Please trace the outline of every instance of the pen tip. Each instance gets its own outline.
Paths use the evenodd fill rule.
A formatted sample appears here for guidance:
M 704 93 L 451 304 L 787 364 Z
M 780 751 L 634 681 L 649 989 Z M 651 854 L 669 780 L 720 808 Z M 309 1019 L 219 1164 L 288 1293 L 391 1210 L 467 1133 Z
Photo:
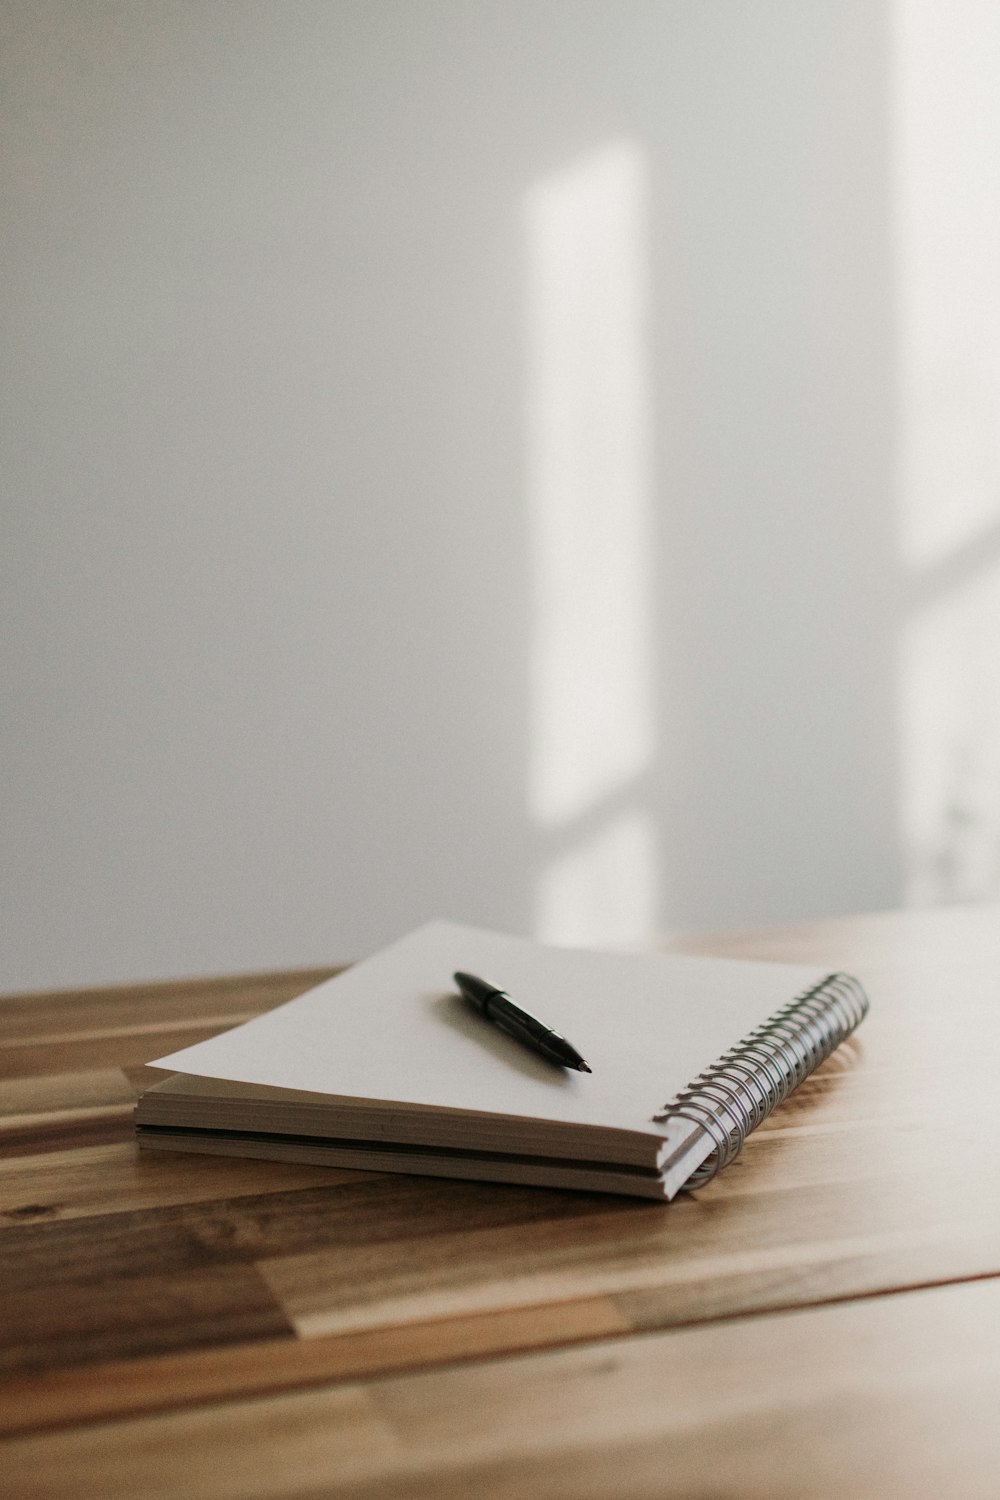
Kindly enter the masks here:
M 592 1070 L 586 1061 L 581 1060 L 577 1066 L 577 1070 L 588 1073 L 592 1073 Z

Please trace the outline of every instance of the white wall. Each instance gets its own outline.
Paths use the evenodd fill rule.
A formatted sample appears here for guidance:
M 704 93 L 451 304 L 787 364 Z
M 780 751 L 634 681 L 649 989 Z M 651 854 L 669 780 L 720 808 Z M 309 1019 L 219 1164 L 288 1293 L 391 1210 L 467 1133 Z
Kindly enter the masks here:
M 1000 11 L 992 0 L 898 0 L 894 8 L 892 123 L 899 401 L 898 549 L 900 560 L 901 818 L 908 899 L 921 902 L 965 901 L 1000 895 L 1000 277 L 1000 172 Z
M 626 939 L 646 928 L 745 923 L 890 905 L 899 898 L 892 564 L 893 369 L 887 179 L 887 21 L 870 0 L 104 0 L 2 0 L 4 434 L 0 987 L 10 989 L 329 961 L 355 956 L 435 913 L 511 929 Z M 540 734 L 559 744 L 536 693 L 547 626 L 582 693 L 577 745 L 592 759 L 622 723 L 639 725 L 594 795 L 548 817 L 534 793 Z M 571 644 L 588 605 L 545 570 L 549 503 L 594 530 L 577 584 L 594 587 L 590 634 L 615 646 L 606 662 Z M 610 193 L 608 245 L 600 223 L 601 162 L 630 163 Z M 584 474 L 558 476 L 577 431 L 590 446 Z M 621 505 L 625 567 L 607 528 Z M 590 305 L 605 342 L 589 347 Z

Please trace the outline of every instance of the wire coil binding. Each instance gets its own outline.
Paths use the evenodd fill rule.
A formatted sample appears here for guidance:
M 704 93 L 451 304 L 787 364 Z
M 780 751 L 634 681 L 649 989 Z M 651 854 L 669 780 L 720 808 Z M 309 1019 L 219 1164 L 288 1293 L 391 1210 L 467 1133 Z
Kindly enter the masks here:
M 859 982 L 850 975 L 835 972 L 790 1001 L 726 1053 L 652 1117 L 657 1123 L 680 1118 L 698 1125 L 714 1142 L 711 1153 L 686 1182 L 685 1189 L 702 1187 L 737 1156 L 747 1135 L 853 1032 L 868 1012 L 869 1001 Z

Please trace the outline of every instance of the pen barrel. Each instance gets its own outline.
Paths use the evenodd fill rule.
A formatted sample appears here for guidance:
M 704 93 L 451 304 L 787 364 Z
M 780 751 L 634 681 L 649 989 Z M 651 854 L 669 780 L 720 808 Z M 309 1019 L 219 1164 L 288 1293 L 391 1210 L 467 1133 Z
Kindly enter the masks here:
M 508 994 L 478 977 L 462 971 L 456 971 L 453 977 L 465 999 L 491 1023 L 514 1039 L 539 1053 L 557 1065 L 590 1072 L 588 1065 L 566 1038 L 514 1003 Z
M 505 992 L 496 991 L 486 998 L 484 1013 L 496 1024 L 519 1038 L 536 1046 L 542 1046 L 557 1035 L 546 1025 L 514 1003 Z
M 476 1009 L 488 1019 L 492 1017 L 491 1004 L 494 1000 L 501 999 L 509 1000 L 509 996 L 504 992 L 473 975 L 457 971 L 454 977 L 464 998 Z
M 566 1038 L 518 1006 L 504 992 L 494 992 L 488 999 L 485 1014 L 498 1026 L 517 1040 L 535 1049 L 551 1061 L 561 1066 L 578 1067 L 582 1059 Z

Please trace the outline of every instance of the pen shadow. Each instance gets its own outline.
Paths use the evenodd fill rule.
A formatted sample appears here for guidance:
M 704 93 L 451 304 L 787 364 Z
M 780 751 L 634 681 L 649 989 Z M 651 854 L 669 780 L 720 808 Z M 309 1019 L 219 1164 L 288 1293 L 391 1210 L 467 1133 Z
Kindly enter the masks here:
M 499 1029 L 473 1010 L 468 1003 L 457 994 L 448 993 L 435 996 L 431 1002 L 431 1009 L 440 1021 L 492 1054 L 503 1066 L 562 1090 L 570 1088 L 570 1080 L 565 1069 L 534 1052 Z

